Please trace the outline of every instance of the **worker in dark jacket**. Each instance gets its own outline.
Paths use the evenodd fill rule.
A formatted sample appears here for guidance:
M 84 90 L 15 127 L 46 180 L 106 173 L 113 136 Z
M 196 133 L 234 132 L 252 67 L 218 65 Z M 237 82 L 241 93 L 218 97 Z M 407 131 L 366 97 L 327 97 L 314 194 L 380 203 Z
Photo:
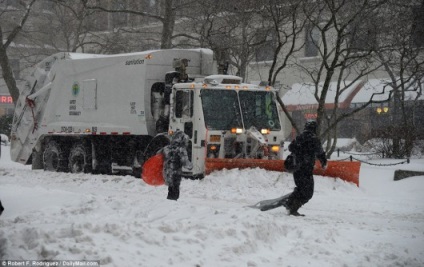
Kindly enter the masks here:
M 299 216 L 304 216 L 298 213 L 298 209 L 312 198 L 314 191 L 313 169 L 314 169 L 316 157 L 320 160 L 321 166 L 324 170 L 327 165 L 327 160 L 320 141 L 316 136 L 317 126 L 316 121 L 311 120 L 306 122 L 303 132 L 294 139 L 290 144 L 288 148 L 290 152 L 294 153 L 299 167 L 293 174 L 294 180 L 296 186 L 294 190 L 283 205 L 288 209 L 290 215 Z
M 164 161 L 163 172 L 166 186 L 168 184 L 168 194 L 167 199 L 173 200 L 177 200 L 179 198 L 180 190 L 180 184 L 182 177 L 182 166 L 190 170 L 193 168 L 192 164 L 188 158 L 187 147 L 189 141 L 189 137 L 183 132 L 179 130 L 176 130 L 172 137 L 170 144 L 164 148 L 162 152 L 164 155 Z

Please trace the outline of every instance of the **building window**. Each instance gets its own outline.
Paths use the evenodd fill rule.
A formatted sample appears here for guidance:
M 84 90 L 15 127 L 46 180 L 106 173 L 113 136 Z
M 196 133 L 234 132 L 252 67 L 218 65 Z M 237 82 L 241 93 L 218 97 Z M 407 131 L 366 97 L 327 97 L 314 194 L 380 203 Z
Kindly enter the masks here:
M 377 31 L 375 27 L 376 26 L 371 23 L 357 23 L 352 26 L 351 25 L 350 36 L 350 47 L 351 49 L 361 51 L 370 50 L 374 48 L 376 44 L 377 40 Z
M 109 29 L 108 28 L 108 15 L 107 17 L 104 13 L 97 11 L 92 15 L 91 14 L 89 21 L 88 19 L 89 27 L 93 27 L 93 30 L 97 31 L 101 31 Z
M 267 36 L 265 42 L 257 48 L 256 47 L 255 56 L 255 60 L 258 62 L 265 61 L 269 61 L 273 60 L 274 54 L 274 52 L 276 48 L 276 38 L 274 33 L 271 33 L 271 34 Z
M 125 13 L 119 12 L 115 12 L 113 13 L 112 14 L 112 24 L 114 28 L 126 26 L 127 24 L 127 14 Z M 115 0 L 112 4 L 112 9 L 115 10 L 124 10 L 127 8 L 126 3 L 125 1 L 121 1 Z
M 318 28 L 314 26 L 310 25 L 305 28 L 305 57 L 314 57 L 318 56 L 319 48 L 320 36 L 320 32 Z
M 255 52 L 255 58 L 257 62 L 274 60 L 273 59 L 274 53 L 274 51 L 275 48 L 272 43 L 268 42 L 259 47 Z

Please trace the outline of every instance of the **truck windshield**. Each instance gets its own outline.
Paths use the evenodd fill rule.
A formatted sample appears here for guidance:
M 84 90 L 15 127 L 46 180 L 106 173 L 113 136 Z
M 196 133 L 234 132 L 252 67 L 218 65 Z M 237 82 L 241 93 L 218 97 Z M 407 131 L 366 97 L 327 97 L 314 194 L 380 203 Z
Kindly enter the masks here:
M 228 130 L 232 128 L 242 128 L 242 123 L 241 116 L 239 110 L 239 104 L 236 91 L 230 90 L 217 90 L 203 89 L 201 95 L 204 117 L 207 128 L 211 130 Z
M 247 129 L 253 126 L 259 129 L 281 130 L 281 126 L 279 121 L 277 108 L 275 103 L 272 92 L 266 91 L 240 91 L 239 94 L 240 101 L 245 129 Z

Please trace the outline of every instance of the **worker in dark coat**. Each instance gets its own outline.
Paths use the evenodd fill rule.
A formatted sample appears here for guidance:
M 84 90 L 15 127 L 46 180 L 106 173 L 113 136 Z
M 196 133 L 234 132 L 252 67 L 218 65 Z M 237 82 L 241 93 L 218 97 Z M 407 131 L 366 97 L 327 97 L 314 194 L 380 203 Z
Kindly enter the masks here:
M 164 156 L 164 161 L 163 172 L 166 186 L 168 184 L 168 194 L 167 199 L 173 200 L 177 200 L 179 198 L 180 190 L 180 184 L 182 177 L 182 167 L 191 170 L 193 166 L 188 157 L 187 146 L 189 141 L 189 137 L 183 132 L 179 130 L 176 130 L 172 137 L 170 144 L 163 149 L 162 152 Z
M 283 205 L 288 209 L 290 215 L 299 216 L 303 215 L 298 213 L 298 209 L 312 198 L 314 191 L 313 169 L 314 169 L 316 158 L 319 159 L 322 168 L 325 169 L 327 165 L 327 160 L 320 141 L 316 136 L 317 126 L 316 121 L 310 120 L 305 123 L 304 131 L 293 140 L 288 147 L 289 151 L 295 154 L 298 165 L 299 163 L 299 168 L 293 173 L 294 181 L 296 186 L 294 190 Z

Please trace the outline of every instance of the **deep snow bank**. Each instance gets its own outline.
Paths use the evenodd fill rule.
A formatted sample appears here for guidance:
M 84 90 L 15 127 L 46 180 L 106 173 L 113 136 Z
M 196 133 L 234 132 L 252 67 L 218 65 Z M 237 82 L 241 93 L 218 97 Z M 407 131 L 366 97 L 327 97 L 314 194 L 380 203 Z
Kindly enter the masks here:
M 393 169 L 364 166 L 361 172 L 361 187 L 331 178 L 315 177 L 315 197 L 300 210 L 308 216 L 301 218 L 288 216 L 283 208 L 265 212 L 244 207 L 260 200 L 279 196 L 291 191 L 294 186 L 291 174 L 264 171 L 259 169 L 245 170 L 226 170 L 213 173 L 202 180 L 183 180 L 180 199 L 176 202 L 166 200 L 167 187 L 150 187 L 138 179 L 128 176 L 79 175 L 33 171 L 27 166 L 18 165 L 2 158 L 0 166 L 0 196 L 7 210 L 0 219 L 0 254 L 3 259 L 15 259 L 100 260 L 103 266 L 424 266 L 424 199 L 422 192 L 424 177 L 411 178 L 396 182 L 392 180 Z

